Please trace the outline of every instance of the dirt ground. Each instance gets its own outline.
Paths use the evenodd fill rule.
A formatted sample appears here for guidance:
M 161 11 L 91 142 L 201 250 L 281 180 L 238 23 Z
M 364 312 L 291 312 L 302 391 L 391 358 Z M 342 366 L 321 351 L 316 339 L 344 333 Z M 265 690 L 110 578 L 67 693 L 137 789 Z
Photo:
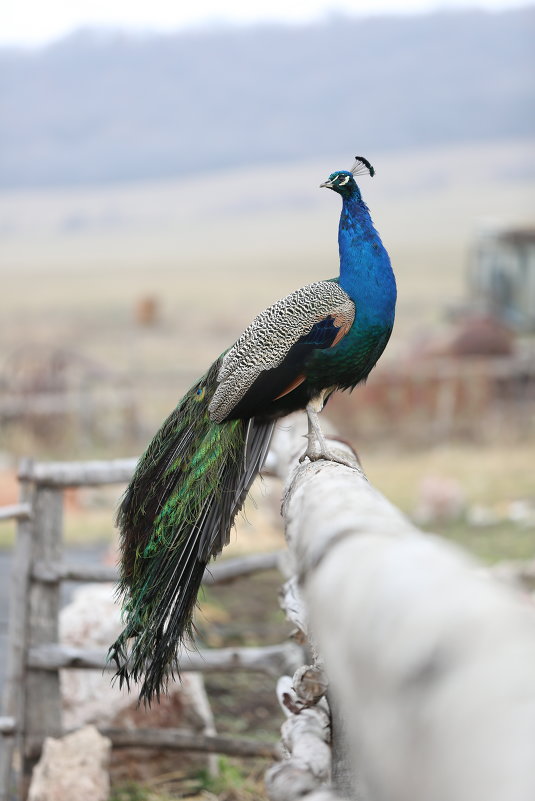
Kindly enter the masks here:
M 279 607 L 277 597 L 282 578 L 277 571 L 270 571 L 223 586 L 216 586 L 204 591 L 200 609 L 197 615 L 201 645 L 216 647 L 223 645 L 247 646 L 276 644 L 285 640 L 290 635 L 290 627 Z M 263 759 L 240 759 L 220 758 L 218 778 L 210 777 L 207 772 L 192 769 L 190 761 L 177 753 L 175 772 L 156 777 L 147 785 L 122 783 L 113 788 L 112 801 L 153 801 L 157 799 L 178 798 L 230 801 L 259 801 L 263 799 L 263 774 L 271 762 Z M 274 742 L 278 740 L 283 716 L 275 696 L 275 679 L 261 674 L 237 672 L 233 674 L 206 674 L 205 683 L 215 719 L 218 733 Z

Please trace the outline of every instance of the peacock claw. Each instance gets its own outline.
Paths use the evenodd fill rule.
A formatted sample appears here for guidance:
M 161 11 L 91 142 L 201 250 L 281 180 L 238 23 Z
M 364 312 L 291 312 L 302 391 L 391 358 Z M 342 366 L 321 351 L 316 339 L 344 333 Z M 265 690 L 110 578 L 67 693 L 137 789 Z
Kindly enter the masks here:
M 308 441 L 308 445 L 306 450 L 299 459 L 299 462 L 302 463 L 308 458 L 310 462 L 325 460 L 335 462 L 353 468 L 355 467 L 355 463 L 350 456 L 346 456 L 339 452 L 334 451 L 328 444 L 321 431 L 311 432 L 307 435 Z
M 335 452 L 328 447 L 323 449 L 314 449 L 308 448 L 305 452 L 299 459 L 300 464 L 308 458 L 310 462 L 320 461 L 321 459 L 341 464 L 355 469 L 355 462 L 349 457 L 346 458 L 340 454 Z

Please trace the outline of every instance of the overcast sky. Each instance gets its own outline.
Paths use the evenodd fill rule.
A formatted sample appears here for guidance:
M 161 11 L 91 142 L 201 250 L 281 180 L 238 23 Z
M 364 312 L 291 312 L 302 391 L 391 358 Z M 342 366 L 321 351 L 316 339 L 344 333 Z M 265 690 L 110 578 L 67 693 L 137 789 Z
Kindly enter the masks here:
M 218 22 L 247 23 L 270 20 L 295 22 L 315 20 L 334 12 L 361 14 L 393 12 L 402 13 L 468 7 L 476 7 L 497 10 L 531 4 L 528 0 L 292 0 L 193 0 L 150 0 L 143 2 L 136 0 L 0 0 L 0 44 L 40 45 L 54 40 L 80 27 L 117 27 L 137 30 L 170 31 L 193 25 Z

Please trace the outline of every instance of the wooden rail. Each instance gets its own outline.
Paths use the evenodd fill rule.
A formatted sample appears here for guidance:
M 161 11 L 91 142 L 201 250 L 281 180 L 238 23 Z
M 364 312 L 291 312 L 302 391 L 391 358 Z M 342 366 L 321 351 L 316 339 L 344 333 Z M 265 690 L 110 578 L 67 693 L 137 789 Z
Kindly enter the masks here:
M 69 563 L 51 564 L 44 561 L 37 561 L 32 568 L 32 578 L 43 583 L 54 583 L 59 581 L 86 582 L 96 583 L 103 582 L 115 582 L 118 578 L 118 570 L 115 566 L 77 564 Z M 240 578 L 265 570 L 277 568 L 282 551 L 275 551 L 266 553 L 252 554 L 242 557 L 224 560 L 209 566 L 203 578 L 203 584 L 207 586 L 231 583 Z
M 219 735 L 206 735 L 193 733 L 187 730 L 173 729 L 122 729 L 99 727 L 100 733 L 110 739 L 114 748 L 168 749 L 172 750 L 199 753 L 213 753 L 239 757 L 259 757 L 275 759 L 281 755 L 277 744 L 242 737 L 238 738 Z M 44 740 L 37 738 L 32 738 L 28 744 L 28 751 L 35 757 L 39 756 Z
M 289 475 L 283 508 L 287 539 L 296 574 L 285 590 L 286 613 L 305 631 L 321 659 L 314 662 L 311 670 L 327 673 L 333 725 L 333 792 L 358 801 L 475 801 L 533 801 L 535 797 L 535 607 L 529 598 L 502 584 L 457 547 L 418 530 L 369 483 L 355 459 L 353 468 L 330 462 L 296 464 L 302 445 L 295 433 L 287 431 L 285 441 L 277 443 L 279 470 Z M 280 681 L 279 694 L 288 717 L 282 737 L 290 757 L 269 771 L 266 784 L 271 801 L 293 798 L 311 799 L 325 786 L 331 766 L 322 772 L 325 734 L 324 685 L 314 677 L 318 690 L 308 698 L 301 672 Z M 294 746 L 301 746 L 307 736 L 310 749 L 295 754 Z
M 231 671 L 258 672 L 277 677 L 285 670 L 296 669 L 301 663 L 301 649 L 291 642 L 273 646 L 209 649 L 201 649 L 194 651 L 185 651 L 180 657 L 180 667 L 183 672 L 193 671 L 206 673 Z M 30 649 L 27 656 L 27 666 L 34 670 L 55 672 L 61 669 L 79 669 L 116 671 L 115 665 L 107 660 L 107 649 L 85 649 L 57 644 L 47 644 Z
M 27 481 L 32 482 L 41 487 L 51 487 L 58 488 L 105 485 L 128 482 L 134 471 L 137 459 L 118 459 L 109 461 L 61 462 L 47 462 L 35 463 L 26 461 L 21 464 L 18 475 L 20 481 Z
M 0 507 L 0 521 L 15 520 L 29 520 L 31 516 L 31 508 L 28 504 L 20 503 L 20 504 L 2 507 Z

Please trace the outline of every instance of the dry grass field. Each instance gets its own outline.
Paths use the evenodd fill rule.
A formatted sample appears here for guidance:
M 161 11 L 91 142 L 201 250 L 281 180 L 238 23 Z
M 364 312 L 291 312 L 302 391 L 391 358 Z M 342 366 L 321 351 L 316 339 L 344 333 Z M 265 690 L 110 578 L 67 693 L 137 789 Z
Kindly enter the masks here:
M 296 286 L 337 273 L 336 233 L 340 200 L 317 186 L 332 169 L 350 166 L 351 153 L 318 162 L 200 175 L 182 182 L 0 193 L 0 280 L 0 367 L 19 344 L 36 342 L 78 349 L 119 370 L 154 370 L 180 367 L 198 371 L 239 333 L 255 313 Z M 470 246 L 479 227 L 489 223 L 520 223 L 530 221 L 535 198 L 535 148 L 530 141 L 376 156 L 377 177 L 362 180 L 362 189 L 395 266 L 399 287 L 398 318 L 390 356 L 411 336 L 421 335 L 442 321 L 444 309 L 464 297 L 466 268 Z M 142 330 L 134 324 L 133 311 L 139 297 L 154 295 L 161 307 L 160 325 Z

